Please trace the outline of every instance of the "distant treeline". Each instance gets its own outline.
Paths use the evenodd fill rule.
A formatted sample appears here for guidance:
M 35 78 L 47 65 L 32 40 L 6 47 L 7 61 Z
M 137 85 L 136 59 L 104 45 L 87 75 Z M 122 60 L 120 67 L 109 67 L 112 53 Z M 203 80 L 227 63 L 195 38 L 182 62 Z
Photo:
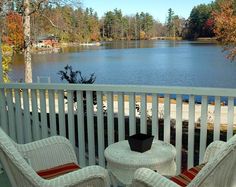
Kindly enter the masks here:
M 102 18 L 98 18 L 96 11 L 90 8 L 83 9 L 81 8 L 76 8 L 69 6 L 47 6 L 41 7 L 43 10 L 39 12 L 35 12 L 31 17 L 31 28 L 32 40 L 36 41 L 39 36 L 50 35 L 54 35 L 58 37 L 61 42 L 83 42 L 121 40 L 137 40 L 150 39 L 156 37 L 181 37 L 184 39 L 189 39 L 193 40 L 199 37 L 214 37 L 214 18 L 212 12 L 218 8 L 217 3 L 224 0 L 217 0 L 209 4 L 201 4 L 193 8 L 188 19 L 182 18 L 175 14 L 173 9 L 169 8 L 167 17 L 165 23 L 161 23 L 153 18 L 153 16 L 148 13 L 141 12 L 131 16 L 123 15 L 122 11 L 118 9 L 106 12 Z M 23 43 L 23 27 L 20 8 L 16 6 L 3 18 L 1 18 L 1 26 L 3 29 L 3 40 L 16 46 L 17 44 L 19 49 Z
M 36 37 L 40 35 L 53 34 L 59 37 L 61 41 L 70 42 L 85 42 L 107 40 L 128 40 L 145 39 L 149 39 L 156 36 L 165 36 L 166 31 L 166 27 L 158 21 L 154 20 L 153 16 L 148 13 L 138 13 L 133 16 L 127 16 L 123 15 L 121 10 L 115 9 L 111 11 L 106 12 L 103 17 L 99 19 L 96 12 L 92 9 L 88 8 L 84 10 L 80 8 L 75 10 L 73 8 L 66 6 L 62 7 L 52 8 L 48 7 L 45 11 L 44 15 L 47 16 L 47 19 L 36 14 L 34 16 L 32 20 L 32 38 Z M 53 23 L 53 27 L 51 23 Z

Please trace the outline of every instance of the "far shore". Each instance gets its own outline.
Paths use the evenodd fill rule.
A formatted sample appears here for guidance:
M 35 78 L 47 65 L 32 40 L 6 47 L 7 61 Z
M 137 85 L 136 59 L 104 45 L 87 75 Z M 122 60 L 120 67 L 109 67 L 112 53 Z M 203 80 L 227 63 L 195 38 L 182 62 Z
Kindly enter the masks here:
M 227 128 L 228 120 L 228 106 L 221 104 L 221 114 L 220 119 L 221 129 L 223 130 Z M 215 116 L 215 107 L 214 103 L 210 103 L 212 104 L 208 104 L 208 114 L 207 119 L 208 129 L 213 129 L 214 120 Z M 184 121 L 188 121 L 189 119 L 189 106 L 188 102 L 183 101 L 182 108 L 182 120 Z M 170 113 L 170 118 L 175 120 L 176 118 L 176 100 L 174 99 L 170 99 L 170 108 L 171 106 Z M 201 116 L 201 104 L 199 104 L 195 103 L 195 123 L 198 124 Z M 164 117 L 159 115 L 164 115 L 164 98 L 159 96 L 158 100 L 159 106 L 158 105 L 159 117 Z M 152 116 L 152 96 L 147 96 L 147 116 Z M 129 101 L 128 96 L 124 96 L 125 106 L 125 110 L 124 112 L 127 117 L 129 114 Z M 114 95 L 114 113 L 118 112 L 118 97 Z M 233 122 L 234 126 L 235 131 L 236 129 L 236 107 L 234 107 L 234 120 Z M 141 100 L 140 96 L 136 96 L 136 102 L 139 106 L 140 108 L 141 104 Z M 136 116 L 140 116 L 141 115 L 137 112 L 136 111 Z M 106 106 L 106 101 L 105 104 Z
M 146 96 L 147 102 L 148 103 L 152 103 L 152 96 L 148 95 Z M 158 98 L 158 102 L 160 103 L 164 103 L 164 97 L 159 96 Z M 136 96 L 136 102 L 140 102 L 141 101 L 141 97 L 140 96 Z M 170 103 L 172 104 L 176 104 L 176 99 L 170 99 Z M 129 100 L 129 96 L 127 95 L 125 95 L 124 100 L 128 102 Z M 118 98 L 115 94 L 114 99 L 116 101 L 118 101 Z M 183 104 L 188 104 L 188 102 L 183 100 L 183 102 L 182 100 Z M 211 103 L 213 102 L 209 103 L 209 105 L 215 105 L 215 103 Z M 225 106 L 225 104 L 223 103 L 221 103 L 221 106 Z M 106 98 L 105 96 L 104 100 Z
M 117 40 L 101 40 L 100 41 L 96 41 L 82 42 L 62 42 L 58 43 L 55 47 L 47 48 L 35 48 L 34 46 L 33 51 L 35 51 L 50 50 L 55 49 L 67 47 L 88 46 L 86 45 L 90 46 L 92 44 L 97 44 L 93 46 L 100 46 L 102 43 L 107 42 L 112 42 Z M 140 40 L 118 40 L 119 41 L 137 41 L 160 40 L 180 41 L 181 41 L 185 40 L 181 37 L 172 37 L 160 36 L 158 37 L 153 37 L 148 39 Z M 195 40 L 192 41 L 207 42 L 211 42 L 216 43 L 217 41 L 215 37 L 200 37 Z

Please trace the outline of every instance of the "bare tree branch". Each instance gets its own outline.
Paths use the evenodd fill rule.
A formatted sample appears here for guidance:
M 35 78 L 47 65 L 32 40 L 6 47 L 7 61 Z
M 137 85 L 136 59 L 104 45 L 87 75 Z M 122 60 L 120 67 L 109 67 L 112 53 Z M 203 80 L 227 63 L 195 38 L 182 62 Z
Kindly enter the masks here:
M 58 29 L 60 29 L 60 27 L 55 24 L 50 18 L 43 14 L 40 14 L 40 15 L 48 20 L 52 26 Z
M 34 13 L 39 11 L 41 7 L 42 4 L 48 2 L 48 0 L 41 0 L 33 6 L 36 7 L 28 14 L 31 15 Z

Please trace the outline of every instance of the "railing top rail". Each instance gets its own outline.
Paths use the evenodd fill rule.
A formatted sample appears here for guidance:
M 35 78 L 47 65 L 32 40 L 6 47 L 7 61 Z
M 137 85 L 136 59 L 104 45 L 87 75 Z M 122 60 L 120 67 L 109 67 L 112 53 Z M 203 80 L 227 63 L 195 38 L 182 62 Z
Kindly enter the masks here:
M 230 88 L 219 88 L 199 87 L 178 87 L 172 86 L 174 87 L 168 86 L 170 87 L 162 86 L 154 86 L 132 85 L 115 85 L 93 84 L 63 84 L 53 83 L 49 84 L 37 83 L 24 84 L 26 83 L 8 83 L 6 84 L 0 84 L 0 89 L 25 89 L 58 90 L 78 90 L 97 91 L 110 92 L 141 93 L 158 93 L 173 94 L 190 95 L 213 96 L 217 96 L 236 97 L 236 89 Z

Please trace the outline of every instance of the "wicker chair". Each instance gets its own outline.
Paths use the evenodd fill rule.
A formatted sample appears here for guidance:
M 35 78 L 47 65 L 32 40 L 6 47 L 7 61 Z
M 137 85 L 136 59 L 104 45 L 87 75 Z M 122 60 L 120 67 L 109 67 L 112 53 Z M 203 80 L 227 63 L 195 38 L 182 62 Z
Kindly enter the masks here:
M 0 127 L 0 159 L 5 170 L 9 178 L 10 182 L 13 187 L 30 187 L 34 186 L 41 187 L 57 187 L 72 186 L 74 187 L 79 186 L 83 187 L 88 186 L 93 186 L 104 187 L 110 186 L 109 178 L 108 173 L 105 169 L 99 166 L 91 166 L 85 167 L 81 169 L 61 175 L 52 179 L 45 179 L 39 176 L 35 171 L 43 170 L 54 167 L 69 163 L 73 163 L 77 164 L 77 159 L 73 148 L 69 141 L 65 137 L 56 136 L 26 144 L 17 144 L 8 137 L 4 131 Z
M 202 186 L 209 187 L 229 187 L 236 186 L 236 174 L 235 176 L 236 170 L 236 135 L 234 135 L 228 142 L 216 141 L 210 144 L 207 148 L 204 156 L 203 163 L 206 163 L 199 172 L 194 178 L 187 186 L 190 187 L 204 187 Z M 171 180 L 149 169 L 145 168 L 140 168 L 135 172 L 134 177 L 132 182 L 132 186 L 139 187 L 177 187 L 181 186 Z

